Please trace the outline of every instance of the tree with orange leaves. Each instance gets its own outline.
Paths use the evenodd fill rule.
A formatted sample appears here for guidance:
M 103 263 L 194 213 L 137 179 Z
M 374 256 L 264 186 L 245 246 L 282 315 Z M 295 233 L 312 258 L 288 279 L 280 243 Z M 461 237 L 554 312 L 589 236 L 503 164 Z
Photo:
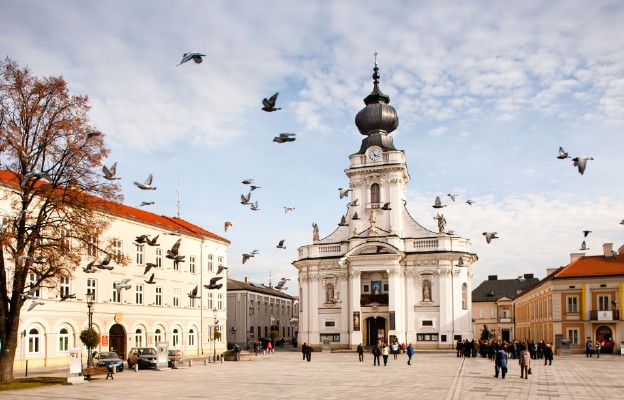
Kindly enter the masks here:
M 110 218 L 100 211 L 103 200 L 121 201 L 118 185 L 103 179 L 98 170 L 109 151 L 104 145 L 104 135 L 91 126 L 88 116 L 88 97 L 71 95 L 63 77 L 35 77 L 28 68 L 20 68 L 15 61 L 8 58 L 0 62 L 0 174 L 0 185 L 4 186 L 0 199 L 9 209 L 0 209 L 0 364 L 0 383 L 13 381 L 13 366 L 17 348 L 19 322 L 23 305 L 40 287 L 56 287 L 59 277 L 68 277 L 79 265 L 82 253 L 90 246 L 94 246 L 93 238 L 110 226 Z M 105 248 L 106 244 L 95 245 Z

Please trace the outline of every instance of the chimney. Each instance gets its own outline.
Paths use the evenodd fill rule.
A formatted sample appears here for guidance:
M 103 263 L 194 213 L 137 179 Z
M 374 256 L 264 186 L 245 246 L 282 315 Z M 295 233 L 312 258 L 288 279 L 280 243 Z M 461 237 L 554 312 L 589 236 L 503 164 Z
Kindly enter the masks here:
M 534 274 L 530 273 L 532 274 L 524 274 L 524 278 L 527 279 L 532 279 L 534 278 Z
M 604 243 L 603 246 L 603 254 L 605 258 L 613 258 L 613 243 Z
M 570 263 L 571 263 L 579 259 L 580 258 L 585 256 L 585 253 L 571 253 L 570 256 Z
M 546 272 L 546 276 L 548 276 L 557 270 L 557 268 L 548 268 Z
M 497 275 L 488 275 L 488 280 L 497 280 Z
M 245 283 L 250 283 L 250 281 L 248 277 L 245 277 Z

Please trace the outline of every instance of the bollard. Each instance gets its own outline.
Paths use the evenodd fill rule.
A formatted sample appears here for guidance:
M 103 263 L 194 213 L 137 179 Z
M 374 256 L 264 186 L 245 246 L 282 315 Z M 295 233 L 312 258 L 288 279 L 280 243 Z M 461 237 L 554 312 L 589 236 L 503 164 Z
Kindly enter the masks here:
M 205 357 L 204 360 L 204 365 L 208 365 L 208 361 Z
M 222 355 L 220 358 L 221 363 L 223 363 L 224 359 L 224 358 Z M 238 354 L 240 354 L 239 352 Z
M 188 360 L 188 366 L 191 367 L 192 367 L 192 360 Z
M 28 377 L 28 360 L 26 360 L 25 376 L 26 377 Z
M 135 372 L 138 372 L 139 368 L 139 365 L 137 364 L 135 364 L 134 367 Z

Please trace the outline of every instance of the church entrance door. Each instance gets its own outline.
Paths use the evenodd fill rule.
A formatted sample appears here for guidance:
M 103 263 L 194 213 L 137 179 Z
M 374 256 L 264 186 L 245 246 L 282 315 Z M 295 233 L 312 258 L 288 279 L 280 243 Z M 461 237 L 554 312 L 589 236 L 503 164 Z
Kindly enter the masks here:
M 382 317 L 370 317 L 366 319 L 366 327 L 367 331 L 366 336 L 366 346 L 374 346 L 377 342 L 380 338 L 383 342 L 387 342 L 386 337 L 386 319 Z

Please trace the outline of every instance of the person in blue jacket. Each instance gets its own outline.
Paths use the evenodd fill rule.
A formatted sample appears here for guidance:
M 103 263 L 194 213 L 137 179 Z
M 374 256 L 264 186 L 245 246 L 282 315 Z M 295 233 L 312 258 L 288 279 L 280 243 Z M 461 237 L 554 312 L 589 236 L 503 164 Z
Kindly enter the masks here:
M 411 365 L 411 361 L 414 351 L 412 347 L 411 343 L 410 343 L 407 348 L 406 352 L 408 356 L 408 359 L 407 364 L 410 365 Z
M 498 378 L 499 370 L 502 372 L 502 379 L 504 379 L 507 371 L 507 363 L 508 359 L 506 351 L 502 347 L 498 347 L 495 356 L 495 378 Z

